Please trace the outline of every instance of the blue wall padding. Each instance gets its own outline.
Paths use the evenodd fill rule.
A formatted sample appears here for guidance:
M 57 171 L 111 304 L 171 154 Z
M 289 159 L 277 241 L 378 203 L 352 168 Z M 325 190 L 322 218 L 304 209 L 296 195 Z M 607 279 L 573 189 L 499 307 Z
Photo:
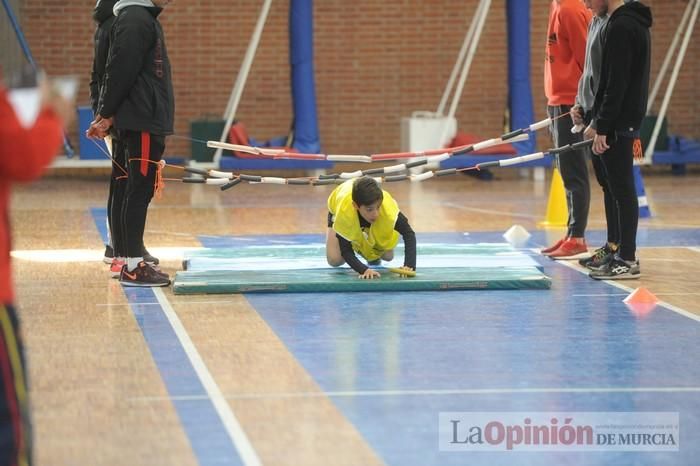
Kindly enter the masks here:
M 317 117 L 313 55 L 313 0 L 291 0 L 289 12 L 290 58 L 292 95 L 295 124 L 295 135 L 293 147 L 301 152 L 308 153 L 320 153 L 320 142 Z
M 511 123 L 511 129 L 517 129 L 529 126 L 534 122 L 533 105 L 530 76 L 530 0 L 507 0 L 508 46 L 508 68 L 509 104 Z M 532 133 L 528 141 L 513 143 L 519 153 L 532 153 L 536 151 L 536 135 Z

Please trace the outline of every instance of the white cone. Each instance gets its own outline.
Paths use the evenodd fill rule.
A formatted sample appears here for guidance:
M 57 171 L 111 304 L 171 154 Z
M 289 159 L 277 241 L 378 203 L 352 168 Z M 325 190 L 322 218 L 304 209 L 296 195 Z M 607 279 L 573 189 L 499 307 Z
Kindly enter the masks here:
M 515 224 L 506 231 L 503 236 L 510 244 L 516 245 L 523 244 L 531 235 L 525 228 L 518 224 Z

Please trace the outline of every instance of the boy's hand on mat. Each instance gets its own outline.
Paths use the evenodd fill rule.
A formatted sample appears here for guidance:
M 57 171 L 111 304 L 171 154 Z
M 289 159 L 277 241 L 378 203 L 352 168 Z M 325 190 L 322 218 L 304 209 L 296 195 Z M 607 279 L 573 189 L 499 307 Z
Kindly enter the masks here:
M 379 278 L 381 277 L 380 273 L 373 269 L 369 268 L 364 272 L 364 273 L 359 275 L 360 280 L 361 279 L 372 279 Z

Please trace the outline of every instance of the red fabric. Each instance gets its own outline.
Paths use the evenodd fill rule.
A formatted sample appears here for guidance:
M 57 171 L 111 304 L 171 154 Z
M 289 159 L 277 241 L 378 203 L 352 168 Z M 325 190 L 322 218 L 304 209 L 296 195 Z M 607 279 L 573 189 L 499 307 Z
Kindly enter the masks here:
M 14 297 L 12 288 L 10 258 L 11 245 L 9 219 L 10 186 L 15 182 L 29 182 L 40 177 L 62 145 L 63 135 L 61 122 L 52 110 L 45 109 L 41 111 L 33 127 L 26 129 L 21 126 L 7 97 L 6 90 L 0 87 L 0 303 L 12 303 Z
M 249 139 L 245 126 L 240 122 L 235 122 L 231 127 L 229 133 L 229 142 L 232 144 L 243 145 L 250 146 Z M 256 155 L 238 151 L 233 151 L 233 153 L 236 157 L 241 158 L 247 159 L 260 158 Z
M 141 150 L 140 171 L 145 178 L 148 174 L 148 167 L 150 156 L 150 133 L 146 132 L 141 132 Z
M 237 122 L 231 125 L 229 133 L 229 143 L 233 144 L 251 146 L 247 131 L 242 122 Z M 246 159 L 257 159 L 262 157 L 257 155 L 239 151 L 233 151 L 233 153 L 236 157 Z M 293 148 L 285 147 L 266 147 L 264 148 L 273 149 L 283 149 L 288 152 L 296 152 Z
M 592 17 L 592 13 L 581 0 L 552 0 L 550 9 L 545 56 L 544 78 L 545 94 L 548 100 L 548 106 L 574 105 L 578 89 L 578 83 L 583 72 L 588 26 Z
M 484 149 L 474 152 L 469 153 L 469 155 L 513 155 L 517 154 L 517 150 L 510 144 L 506 143 L 503 144 Z M 454 139 L 450 143 L 449 147 L 455 147 L 466 146 L 484 141 L 484 139 L 471 134 L 458 132 Z

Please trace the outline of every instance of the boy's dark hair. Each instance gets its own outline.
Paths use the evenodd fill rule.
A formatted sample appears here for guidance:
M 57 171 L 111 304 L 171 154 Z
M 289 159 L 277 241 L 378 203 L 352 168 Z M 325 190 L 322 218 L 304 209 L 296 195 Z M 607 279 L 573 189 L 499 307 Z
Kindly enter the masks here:
M 364 176 L 356 179 L 353 185 L 352 196 L 352 200 L 359 206 L 367 206 L 383 200 L 383 192 L 376 180 L 368 176 Z

